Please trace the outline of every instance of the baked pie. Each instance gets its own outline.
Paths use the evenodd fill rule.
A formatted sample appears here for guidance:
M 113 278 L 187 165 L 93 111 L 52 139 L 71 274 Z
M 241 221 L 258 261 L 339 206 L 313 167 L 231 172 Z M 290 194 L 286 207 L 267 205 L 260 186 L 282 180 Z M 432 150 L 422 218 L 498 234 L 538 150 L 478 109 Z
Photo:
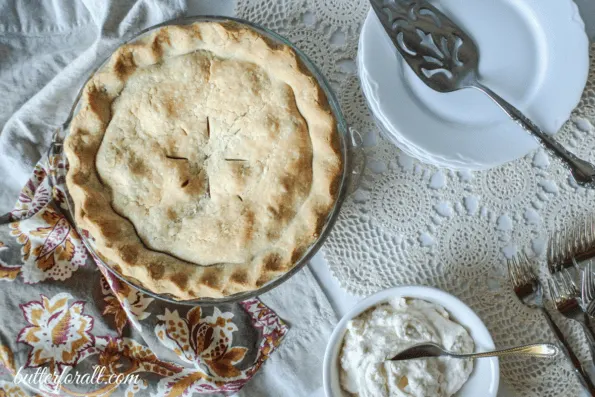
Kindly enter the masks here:
M 182 300 L 206 297 L 220 297 L 239 292 L 254 290 L 291 269 L 318 236 L 337 198 L 343 166 L 336 123 L 323 91 L 292 49 L 274 42 L 249 27 L 235 22 L 200 22 L 189 25 L 163 27 L 137 41 L 120 47 L 104 67 L 94 74 L 84 88 L 79 109 L 73 120 L 65 144 L 65 152 L 69 162 L 67 186 L 74 205 L 76 223 L 93 236 L 98 253 L 107 260 L 125 277 L 158 294 L 168 294 Z

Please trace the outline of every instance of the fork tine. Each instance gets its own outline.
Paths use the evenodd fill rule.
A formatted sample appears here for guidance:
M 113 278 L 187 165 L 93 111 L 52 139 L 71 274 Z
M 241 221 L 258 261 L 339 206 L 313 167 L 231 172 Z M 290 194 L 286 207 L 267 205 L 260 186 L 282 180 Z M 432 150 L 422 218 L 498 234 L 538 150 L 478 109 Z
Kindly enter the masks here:
M 559 235 L 558 246 L 558 254 L 556 266 L 558 271 L 561 269 L 564 258 L 566 256 L 572 251 L 571 240 L 569 236 L 568 228 L 565 226 L 563 231 L 561 231 Z
M 515 287 L 522 285 L 523 281 L 522 282 L 520 267 L 517 259 L 515 255 L 514 258 L 513 256 L 509 262 L 508 260 L 509 272 L 510 276 Z
M 560 296 L 557 289 L 557 286 L 553 278 L 550 278 L 547 280 L 547 284 L 550 296 L 552 300 L 556 303 L 560 300 Z
M 562 294 L 564 297 L 568 297 L 573 296 L 573 291 L 572 287 L 571 282 L 569 279 L 569 275 L 566 270 L 567 269 L 563 269 L 559 274 L 560 288 L 561 288 Z
M 593 260 L 589 260 L 585 269 L 583 273 L 586 283 L 587 290 L 586 292 L 587 300 L 590 301 L 594 300 L 595 296 L 595 286 L 593 282 L 593 271 L 594 269 Z
M 581 298 L 583 302 L 584 305 L 588 304 L 590 300 L 591 300 L 589 296 L 590 294 L 590 287 L 588 283 L 590 281 L 588 280 L 589 266 L 590 262 L 585 269 L 583 271 L 579 273 L 581 276 Z M 573 257 L 573 262 L 576 263 L 576 262 Z
M 523 252 L 523 258 L 521 268 L 524 277 L 524 281 L 527 283 L 531 283 L 535 281 L 537 277 L 536 277 L 534 272 L 531 266 L 531 261 L 525 252 Z
M 585 231 L 585 240 L 587 243 L 590 239 L 590 226 L 592 218 L 592 215 L 590 214 L 584 219 L 583 224 Z
M 584 223 L 585 228 L 586 232 L 586 236 L 585 237 L 587 245 L 588 245 L 589 241 L 592 241 L 591 227 L 593 218 L 593 216 L 594 215 L 590 214 Z M 585 247 L 583 248 L 587 248 L 589 247 Z
M 584 269 L 578 269 L 580 273 L 581 285 L 581 297 L 582 301 L 585 306 L 591 301 L 590 294 L 590 281 L 589 277 L 590 267 L 590 261 L 585 265 Z
M 561 299 L 565 298 L 568 295 L 566 285 L 564 281 L 563 276 L 559 272 L 555 274 L 553 278 L 552 277 L 554 287 L 557 293 L 557 296 Z
M 573 228 L 569 228 L 569 227 L 565 225 L 565 233 L 566 251 L 566 255 L 569 256 L 574 256 L 576 240 L 576 236 L 575 229 Z M 563 263 L 563 260 L 559 261 Z M 559 265 L 562 266 L 562 264 Z
M 595 266 L 592 259 L 588 262 L 587 269 L 587 274 L 588 292 L 588 296 L 589 300 L 595 300 L 595 285 L 593 275 L 594 270 L 595 272 Z
M 581 235 L 581 244 L 580 251 L 583 252 L 587 246 L 589 232 L 588 231 L 588 219 L 586 219 L 582 222 L 581 227 L 582 232 Z
M 572 256 L 574 251 L 573 244 L 574 246 L 574 241 L 573 230 L 566 225 L 564 227 L 563 236 L 562 234 L 563 239 L 562 243 L 563 243 L 565 247 L 565 251 L 562 254 L 562 256 Z M 563 262 L 563 258 L 561 257 L 557 259 L 560 261 L 558 262 Z
M 579 251 L 580 253 L 581 241 L 581 230 L 580 226 L 578 227 L 572 227 L 572 232 L 573 232 L 571 237 L 573 242 L 573 247 L 572 256 L 575 256 Z
M 580 228 L 570 226 L 568 227 L 569 233 L 569 235 L 567 240 L 569 244 L 570 249 L 568 251 L 569 256 L 575 256 L 579 249 L 580 241 L 579 243 L 580 237 Z
M 557 255 L 555 259 L 556 263 L 556 267 L 560 259 L 560 258 L 562 251 L 566 251 L 568 248 L 566 244 L 566 227 L 562 228 L 564 229 L 558 231 L 557 236 L 556 247 L 558 255 Z
M 587 263 L 583 272 L 584 287 L 586 290 L 584 295 L 586 295 L 586 301 L 583 297 L 583 305 L 587 305 L 585 311 L 589 317 L 595 317 L 595 287 L 593 273 L 595 269 L 595 265 L 593 259 L 590 259 Z M 590 227 L 595 231 L 595 226 L 593 222 Z M 592 242 L 593 240 L 589 240 Z
M 584 288 L 583 295 L 583 302 L 586 306 L 593 298 L 592 273 L 592 265 L 590 261 L 589 261 L 582 272 L 582 276 L 583 284 L 582 288 Z
M 554 232 L 549 239 L 548 244 L 547 253 L 547 257 L 548 269 L 550 273 L 553 273 L 555 270 L 556 257 L 555 252 L 555 248 L 557 237 L 558 232 L 554 230 Z
M 568 251 L 571 249 L 569 245 L 569 240 L 567 237 L 567 230 L 565 225 L 563 232 L 562 230 L 556 230 L 553 234 L 549 240 L 548 251 L 547 260 L 548 258 L 548 271 L 552 274 L 560 270 L 564 258 L 568 256 Z
M 567 269 L 563 269 L 561 272 L 561 276 L 562 282 L 565 288 L 567 295 L 571 297 L 575 297 L 578 296 L 578 289 L 570 273 Z
M 590 238 L 589 229 L 589 223 L 590 222 L 587 221 L 583 222 L 583 233 L 581 241 L 581 246 L 580 250 L 584 252 L 588 247 Z
M 510 278 L 513 285 L 514 286 L 516 287 L 518 285 L 517 282 L 516 273 L 514 267 L 514 255 L 513 257 L 507 260 L 507 266 L 509 278 Z
M 520 256 L 518 254 L 515 258 L 515 262 L 518 276 L 520 285 L 521 284 L 523 284 L 527 283 L 527 278 L 524 270 L 524 266 L 523 258 Z
M 585 229 L 586 223 L 581 223 L 576 229 L 576 236 L 574 236 L 578 239 L 576 241 L 576 245 L 578 250 L 582 250 L 583 248 L 583 240 L 584 242 L 586 237 L 585 234 Z
M 571 261 L 573 265 L 574 268 L 578 271 L 580 271 L 580 267 L 578 263 L 575 258 L 576 257 L 571 257 Z
M 575 241 L 575 245 L 576 251 L 578 251 L 582 250 L 583 242 L 585 237 L 583 232 L 584 228 L 584 224 L 579 224 L 579 226 L 573 229 L 576 230 L 575 235 L 576 240 Z
M 563 262 L 563 257 L 567 254 L 569 249 L 567 231 L 565 226 L 564 229 L 558 232 L 557 240 L 556 243 L 556 247 L 557 253 L 555 261 L 555 271 L 559 271 L 561 267 L 561 262 Z
M 549 237 L 548 241 L 547 252 L 546 254 L 547 258 L 548 269 L 551 273 L 552 271 L 551 267 L 554 262 L 553 253 L 553 242 L 555 238 L 557 232 L 555 230 L 554 233 Z
M 568 272 L 568 276 L 572 286 L 574 296 L 577 298 L 581 297 L 580 296 L 581 290 L 579 285 L 577 284 L 576 279 L 575 277 L 570 274 L 570 272 Z M 577 270 L 579 276 L 581 272 L 579 267 Z
M 595 317 L 595 300 L 592 300 L 587 307 L 586 311 L 589 316 L 591 317 Z

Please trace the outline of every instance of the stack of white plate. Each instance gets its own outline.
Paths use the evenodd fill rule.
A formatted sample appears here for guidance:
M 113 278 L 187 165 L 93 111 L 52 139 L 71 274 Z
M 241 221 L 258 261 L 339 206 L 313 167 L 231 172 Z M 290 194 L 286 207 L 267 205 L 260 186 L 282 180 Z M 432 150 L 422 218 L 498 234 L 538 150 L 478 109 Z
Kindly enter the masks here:
M 578 103 L 588 75 L 589 61 L 588 52 L 589 44 L 578 9 L 572 0 L 443 0 L 433 3 L 458 24 L 473 38 L 480 51 L 479 73 L 481 81 L 522 111 L 548 133 L 556 134 Z M 537 142 L 510 119 L 500 108 L 481 92 L 471 89 L 443 94 L 432 90 L 421 81 L 401 58 L 373 11 L 370 11 L 362 29 L 359 46 L 358 65 L 363 90 L 369 105 L 385 135 L 405 152 L 425 162 L 453 169 L 487 169 L 521 157 L 538 147 Z

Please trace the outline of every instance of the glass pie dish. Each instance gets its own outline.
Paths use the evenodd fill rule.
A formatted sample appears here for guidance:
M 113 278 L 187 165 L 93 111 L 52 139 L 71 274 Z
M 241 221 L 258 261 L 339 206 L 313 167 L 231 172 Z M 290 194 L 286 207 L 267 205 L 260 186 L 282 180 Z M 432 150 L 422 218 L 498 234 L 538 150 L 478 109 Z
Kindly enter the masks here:
M 64 192 L 67 215 L 77 230 L 87 248 L 102 265 L 120 279 L 141 291 L 147 294 L 166 301 L 196 305 L 201 304 L 218 304 L 244 300 L 267 291 L 283 283 L 302 268 L 323 244 L 337 218 L 341 205 L 349 192 L 357 183 L 364 165 L 364 159 L 360 144 L 361 140 L 356 132 L 349 128 L 342 114 L 337 101 L 326 79 L 311 61 L 298 49 L 284 38 L 269 30 L 249 22 L 229 17 L 207 16 L 198 16 L 178 19 L 153 26 L 122 42 L 121 45 L 137 40 L 159 28 L 169 25 L 186 25 L 198 22 L 221 22 L 239 25 L 257 32 L 273 43 L 290 47 L 324 93 L 336 123 L 336 131 L 343 163 L 337 197 L 323 224 L 322 228 L 316 239 L 293 265 L 290 270 L 256 289 L 215 298 L 208 297 L 186 300 L 181 300 L 172 294 L 155 292 L 144 287 L 142 283 L 117 271 L 117 265 L 107 260 L 97 248 L 92 235 L 75 222 L 74 205 L 65 182 L 68 168 L 68 159 L 63 150 L 63 143 L 69 132 L 72 119 L 79 109 L 81 95 L 86 82 L 77 97 L 66 122 L 55 132 L 49 154 L 52 165 L 60 164 L 50 171 L 52 184 Z M 108 62 L 112 54 L 108 59 L 98 64 L 89 75 L 89 79 Z

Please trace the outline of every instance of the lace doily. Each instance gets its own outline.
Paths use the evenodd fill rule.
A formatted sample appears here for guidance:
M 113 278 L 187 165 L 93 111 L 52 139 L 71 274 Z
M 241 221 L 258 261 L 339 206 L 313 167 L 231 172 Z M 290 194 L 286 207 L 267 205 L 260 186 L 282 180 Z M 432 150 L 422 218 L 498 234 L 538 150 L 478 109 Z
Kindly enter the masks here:
M 361 92 L 354 62 L 360 26 L 369 9 L 368 0 L 293 1 L 283 0 L 251 0 L 238 2 L 237 15 L 273 29 L 286 36 L 310 56 L 326 75 L 337 92 L 349 123 L 363 133 L 369 163 L 359 190 L 347 200 L 324 250 L 333 274 L 349 292 L 364 296 L 395 285 L 412 284 L 432 285 L 453 293 L 472 307 L 485 322 L 499 347 L 554 339 L 540 313 L 522 306 L 514 295 L 506 273 L 506 258 L 521 251 L 537 256 L 543 255 L 548 232 L 582 221 L 587 213 L 595 211 L 595 193 L 575 186 L 558 160 L 539 150 L 509 164 L 485 172 L 456 172 L 427 165 L 409 157 L 380 137 Z M 563 359 L 552 361 L 517 359 L 501 360 L 502 379 L 520 396 L 543 397 L 578 396 L 581 389 L 568 363 Z M 557 136 L 568 148 L 595 162 L 595 44 L 591 49 L 591 74 L 580 104 Z M 588 360 L 588 350 L 581 330 L 555 313 L 554 318 L 568 337 L 582 361 Z

